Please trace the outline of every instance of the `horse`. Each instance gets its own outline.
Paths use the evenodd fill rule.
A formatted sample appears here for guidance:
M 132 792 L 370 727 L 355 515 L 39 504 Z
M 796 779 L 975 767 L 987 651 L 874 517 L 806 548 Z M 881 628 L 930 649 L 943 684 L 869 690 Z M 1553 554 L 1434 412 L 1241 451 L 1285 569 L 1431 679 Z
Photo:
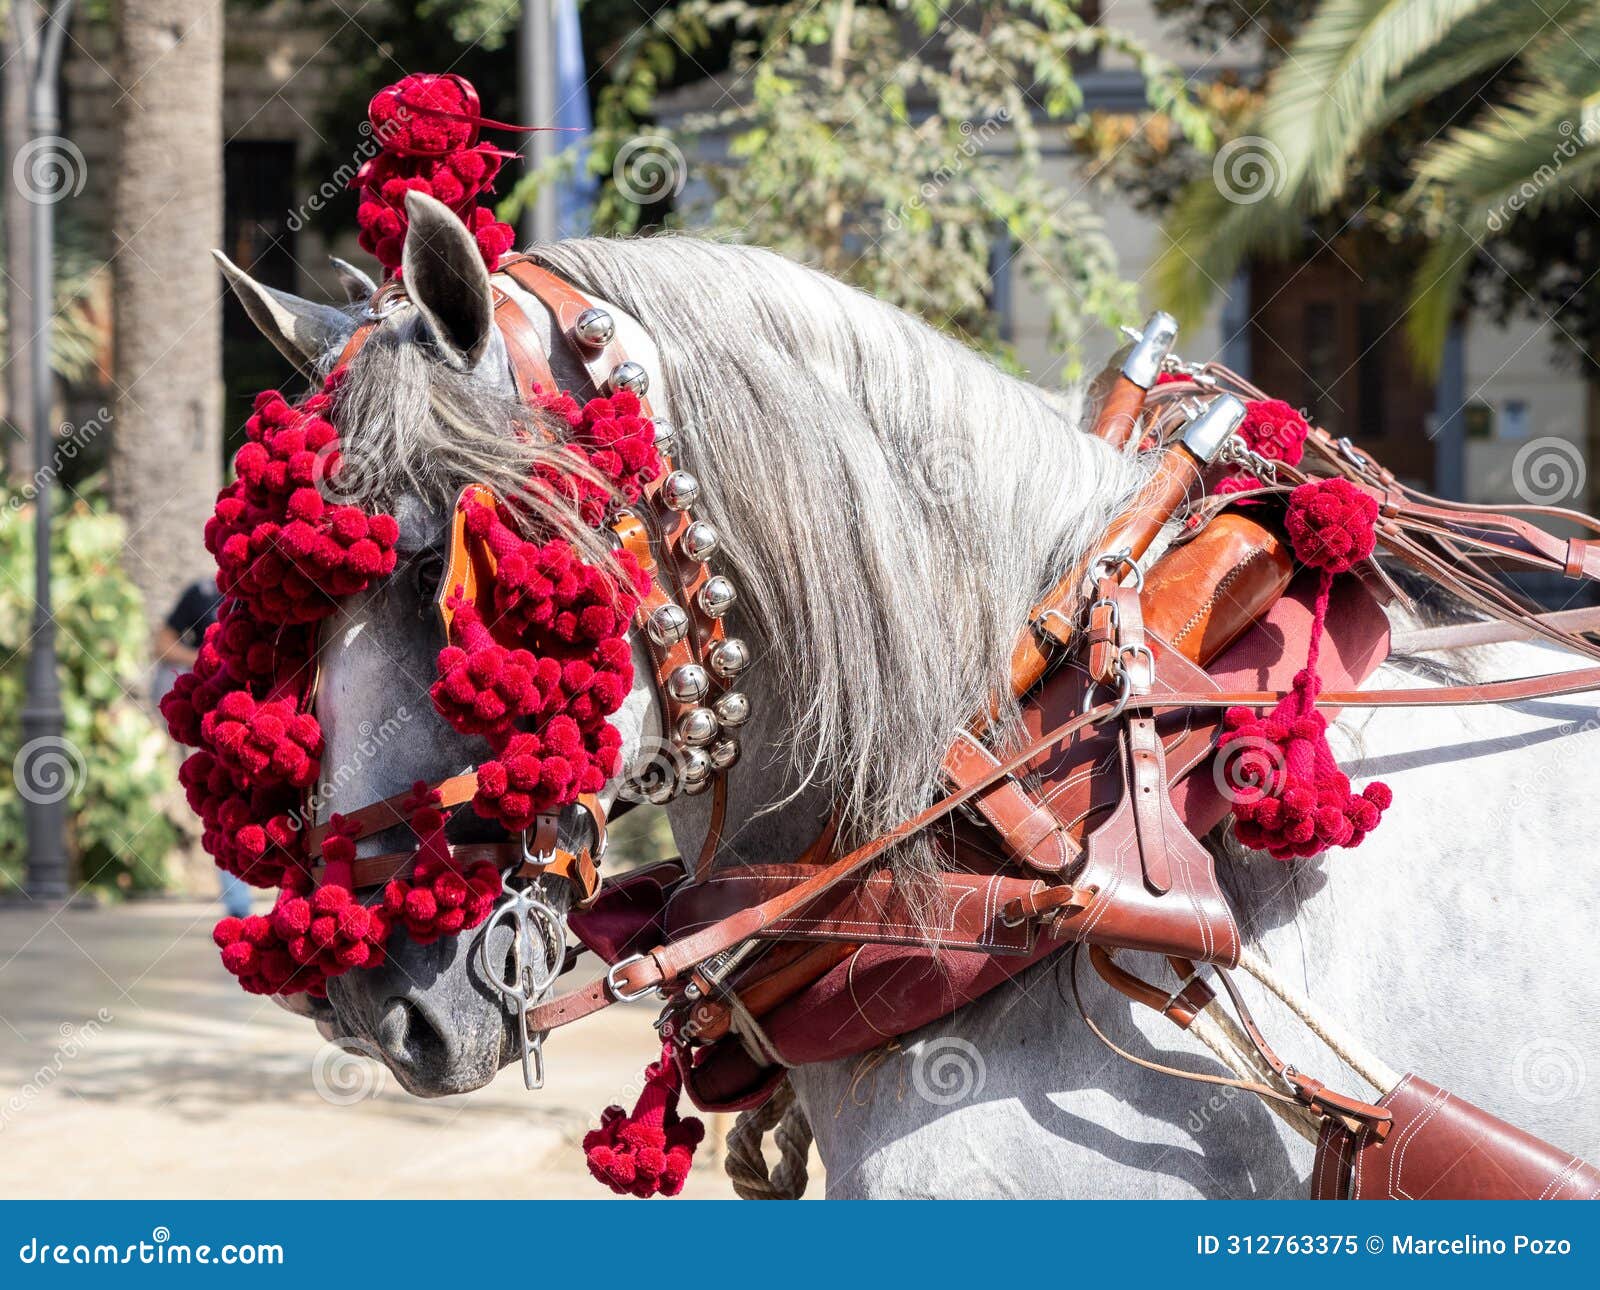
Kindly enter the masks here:
M 1141 459 L 1082 432 L 1082 401 L 1037 389 L 919 321 L 816 272 L 757 248 L 664 237 L 554 242 L 531 254 L 613 315 L 623 347 L 650 372 L 656 414 L 672 420 L 740 597 L 729 619 L 756 657 L 741 685 L 753 699 L 716 860 L 721 865 L 794 860 L 837 814 L 843 842 L 880 835 L 925 805 L 951 733 L 1002 693 L 1014 635 L 1040 591 L 1079 563 L 1147 476 Z M 1288 981 L 1357 1029 L 1372 1047 L 1582 1155 L 1600 1150 L 1600 1081 L 1588 1080 L 1596 1008 L 1584 972 L 1599 959 L 1583 912 L 1594 904 L 1580 849 L 1600 788 L 1563 769 L 1596 749 L 1597 706 L 1587 696 L 1483 710 L 1346 714 L 1341 754 L 1352 774 L 1382 774 L 1396 791 L 1380 832 L 1359 849 L 1288 865 L 1212 841 L 1245 935 Z M 1074 1014 L 1059 955 L 948 1017 L 867 1057 L 798 1068 L 789 1074 L 836 1196 L 1240 1197 L 1294 1194 L 1311 1171 L 1311 1146 L 1252 1099 L 1160 1077 L 1106 1053 Z M 326 736 L 321 813 L 347 810 L 474 766 L 487 750 L 437 719 L 426 697 L 441 636 L 433 611 L 451 502 L 464 483 L 515 484 L 531 450 L 510 431 L 521 410 L 492 312 L 492 286 L 513 297 L 534 323 L 559 384 L 580 391 L 586 382 L 540 305 L 502 275 L 492 281 L 463 225 L 443 206 L 413 193 L 404 252 L 406 293 L 351 362 L 340 395 L 340 432 L 367 495 L 400 519 L 400 566 L 388 581 L 346 601 L 323 630 L 316 712 Z M 510 931 L 494 924 L 420 947 L 395 931 L 386 964 L 330 980 L 327 1000 L 279 1001 L 379 1056 L 411 1094 L 435 1097 L 479 1088 L 521 1053 L 518 1022 L 482 971 L 510 954 Z M 260 285 L 223 260 L 224 272 L 256 325 L 307 374 L 326 373 L 357 326 L 370 283 L 348 268 L 352 305 L 314 303 Z M 623 736 L 623 769 L 601 796 L 608 808 L 665 748 L 648 657 L 635 639 L 635 686 L 615 720 Z M 1204 1053 L 1091 982 L 1085 1004 L 1116 1041 L 1207 1071 Z M 1576 661 L 1536 645 L 1476 649 L 1463 664 L 1497 676 L 1561 670 Z M 709 831 L 705 797 L 683 797 L 666 807 L 676 846 L 692 857 Z M 1251 1002 L 1281 1048 L 1298 1021 L 1272 999 Z M 1368 682 L 1387 686 L 1434 661 L 1397 659 Z M 1331 1056 L 1304 1062 L 1334 1084 L 1354 1076 Z M 892 859 L 913 883 L 924 852 L 902 844 Z M 380 834 L 361 848 L 382 851 L 406 840 Z M 562 836 L 579 836 L 579 813 L 566 813 Z

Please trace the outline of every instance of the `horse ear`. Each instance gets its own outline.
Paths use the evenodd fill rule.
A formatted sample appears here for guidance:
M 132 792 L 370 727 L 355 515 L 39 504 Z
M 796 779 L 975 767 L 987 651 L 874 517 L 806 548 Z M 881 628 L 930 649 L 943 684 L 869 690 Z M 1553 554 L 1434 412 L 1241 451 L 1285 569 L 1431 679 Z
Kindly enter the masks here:
M 377 290 L 377 286 L 369 276 L 356 266 L 338 257 L 329 256 L 330 262 L 346 295 L 347 302 L 353 304 L 365 304 Z
M 249 318 L 274 346 L 306 376 L 316 377 L 318 363 L 325 355 L 341 346 L 354 329 L 354 322 L 339 309 L 307 300 L 260 284 L 235 265 L 219 251 L 212 252 L 231 288 L 242 304 Z
M 491 334 L 493 311 L 489 275 L 479 248 L 463 222 L 438 200 L 413 191 L 406 194 L 407 228 L 402 255 L 403 276 L 410 299 L 424 317 L 439 343 L 469 369 L 482 357 Z

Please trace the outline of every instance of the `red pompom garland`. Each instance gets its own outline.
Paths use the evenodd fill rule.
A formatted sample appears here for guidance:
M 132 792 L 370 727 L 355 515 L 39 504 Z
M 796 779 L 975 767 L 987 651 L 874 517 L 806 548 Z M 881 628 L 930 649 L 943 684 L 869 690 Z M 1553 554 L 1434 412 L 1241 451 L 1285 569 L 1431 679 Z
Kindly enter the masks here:
M 202 826 L 202 844 L 220 867 L 256 886 L 281 888 L 270 916 L 222 920 L 214 933 L 226 967 L 248 992 L 323 994 L 329 977 L 383 961 L 386 937 L 398 925 L 421 944 L 479 926 L 503 891 L 498 868 L 484 861 L 462 870 L 444 840 L 444 812 L 421 784 L 409 807 L 420 847 L 413 871 L 388 883 L 376 905 L 363 905 L 351 886 L 355 845 L 343 820 L 335 816 L 323 846 L 323 881 L 313 882 L 306 792 L 319 780 L 323 732 L 304 705 L 316 623 L 394 568 L 398 527 L 390 516 L 329 502 L 321 491 L 345 469 L 333 418 L 341 373 L 333 374 L 318 393 L 294 406 L 273 390 L 258 396 L 234 470 L 205 532 L 225 598 L 191 671 L 180 678 L 160 705 L 174 739 L 197 748 L 180 769 L 180 780 Z M 650 580 L 631 555 L 619 552 L 614 570 L 588 565 L 569 541 L 525 538 L 504 506 L 473 501 L 466 517 L 470 539 L 483 544 L 495 572 L 470 599 L 453 587 L 450 637 L 432 693 L 436 710 L 458 730 L 489 741 L 473 809 L 515 831 L 601 787 L 618 767 L 621 737 L 608 721 L 632 688 L 632 656 L 625 637 Z M 635 500 L 662 465 L 651 424 L 634 395 L 625 393 L 580 404 L 565 395 L 542 396 L 546 408 L 567 425 L 582 474 L 540 476 L 552 492 L 578 501 L 590 521 L 603 524 L 616 500 Z

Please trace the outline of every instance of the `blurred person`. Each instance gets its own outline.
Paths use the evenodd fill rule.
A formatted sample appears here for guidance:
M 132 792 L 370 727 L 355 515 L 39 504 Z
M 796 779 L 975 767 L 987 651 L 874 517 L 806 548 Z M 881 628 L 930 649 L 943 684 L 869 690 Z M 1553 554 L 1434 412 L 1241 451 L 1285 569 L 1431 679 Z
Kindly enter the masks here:
M 221 598 L 214 576 L 198 578 L 187 586 L 156 633 L 154 645 L 155 669 L 152 681 L 152 697 L 157 704 L 170 689 L 179 675 L 193 666 L 207 628 L 217 621 Z M 219 869 L 221 900 L 230 916 L 242 917 L 250 913 L 251 889 L 234 875 Z

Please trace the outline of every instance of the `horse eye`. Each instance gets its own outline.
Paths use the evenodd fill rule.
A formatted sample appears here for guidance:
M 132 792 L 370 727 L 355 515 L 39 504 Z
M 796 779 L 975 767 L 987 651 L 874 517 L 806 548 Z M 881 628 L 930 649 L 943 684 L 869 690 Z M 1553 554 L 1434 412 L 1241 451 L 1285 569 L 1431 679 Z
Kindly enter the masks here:
M 413 585 L 419 600 L 419 616 L 424 616 L 430 611 L 437 596 L 445 565 L 443 553 L 431 550 L 419 554 L 412 562 L 412 575 Z

